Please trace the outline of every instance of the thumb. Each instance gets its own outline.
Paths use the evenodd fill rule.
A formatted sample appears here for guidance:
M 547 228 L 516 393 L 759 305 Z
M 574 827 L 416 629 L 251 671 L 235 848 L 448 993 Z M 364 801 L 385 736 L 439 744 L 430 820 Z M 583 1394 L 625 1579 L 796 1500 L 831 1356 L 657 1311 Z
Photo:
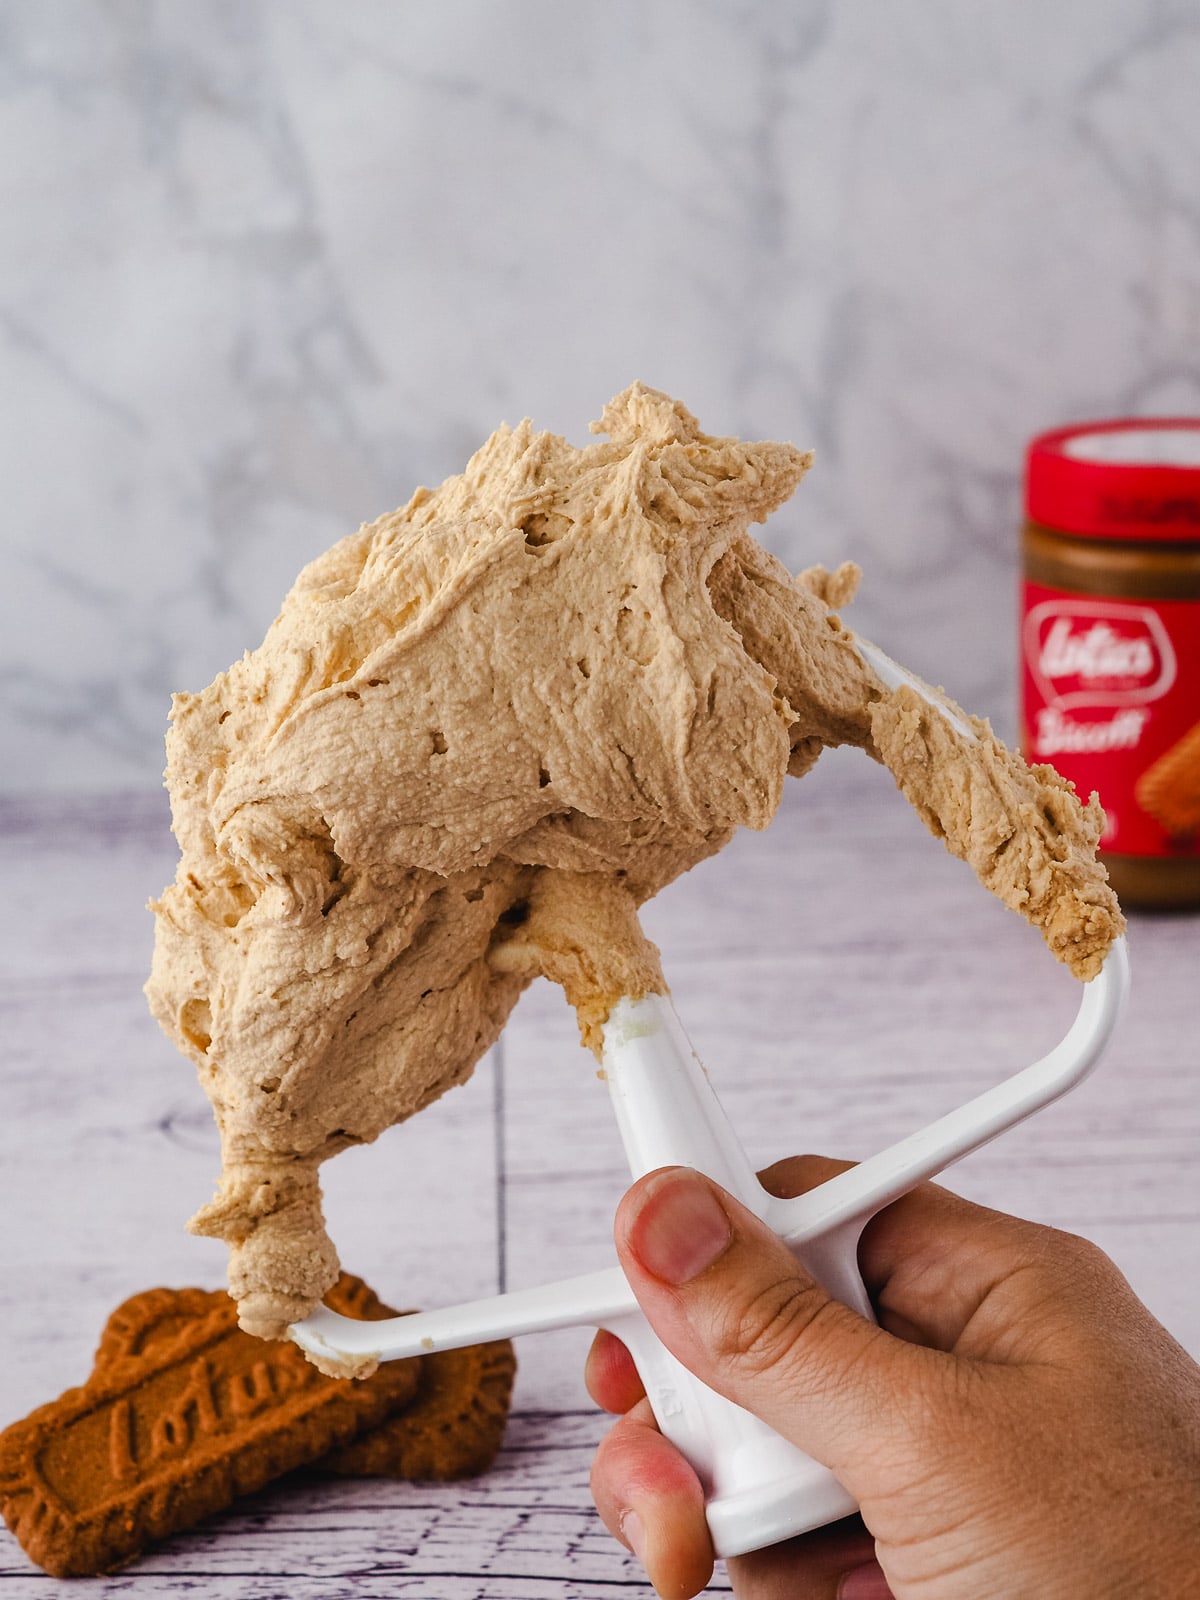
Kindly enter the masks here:
M 663 1344 L 705 1384 L 758 1416 L 794 1444 L 839 1474 L 853 1491 L 853 1461 L 893 1423 L 901 1423 L 905 1397 L 918 1388 L 904 1365 L 937 1354 L 904 1344 L 831 1297 L 762 1221 L 714 1182 L 689 1168 L 673 1167 L 654 1172 L 633 1185 L 618 1209 L 615 1232 L 620 1261 L 643 1311 Z

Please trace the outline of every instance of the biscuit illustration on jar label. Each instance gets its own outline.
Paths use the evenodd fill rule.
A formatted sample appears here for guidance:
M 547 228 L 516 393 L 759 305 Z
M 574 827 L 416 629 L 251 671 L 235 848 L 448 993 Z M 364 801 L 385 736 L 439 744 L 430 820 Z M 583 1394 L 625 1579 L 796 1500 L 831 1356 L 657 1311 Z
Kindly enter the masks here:
M 1135 787 L 1135 800 L 1174 838 L 1188 838 L 1200 830 L 1200 721 L 1151 765 L 1139 778 Z

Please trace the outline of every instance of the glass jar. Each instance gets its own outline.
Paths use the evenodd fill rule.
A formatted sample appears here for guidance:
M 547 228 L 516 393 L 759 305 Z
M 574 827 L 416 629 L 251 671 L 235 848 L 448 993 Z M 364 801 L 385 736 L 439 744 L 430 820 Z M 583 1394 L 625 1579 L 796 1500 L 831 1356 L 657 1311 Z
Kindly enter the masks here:
M 1100 853 L 1119 898 L 1128 905 L 1158 908 L 1200 906 L 1200 419 L 1128 419 L 1064 427 L 1037 437 L 1028 448 L 1023 559 L 1021 741 L 1027 760 L 1048 763 L 1073 782 L 1082 799 L 1096 790 L 1107 815 Z

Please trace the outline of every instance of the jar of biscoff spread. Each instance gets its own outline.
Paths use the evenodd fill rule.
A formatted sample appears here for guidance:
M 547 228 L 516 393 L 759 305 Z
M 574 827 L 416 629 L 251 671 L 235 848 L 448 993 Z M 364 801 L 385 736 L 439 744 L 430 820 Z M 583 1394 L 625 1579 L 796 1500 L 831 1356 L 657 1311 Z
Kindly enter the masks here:
M 1049 763 L 1074 784 L 1082 799 L 1096 790 L 1107 815 L 1100 850 L 1118 897 L 1130 905 L 1173 908 L 1200 904 L 1200 419 L 1130 419 L 1063 427 L 1034 439 L 1027 458 L 1022 635 L 1022 749 L 1030 761 Z

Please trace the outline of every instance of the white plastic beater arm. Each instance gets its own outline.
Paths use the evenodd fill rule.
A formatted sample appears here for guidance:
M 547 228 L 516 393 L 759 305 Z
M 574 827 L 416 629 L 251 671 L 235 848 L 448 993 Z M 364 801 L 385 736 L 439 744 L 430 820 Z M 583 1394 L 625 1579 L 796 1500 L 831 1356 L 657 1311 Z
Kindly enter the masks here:
M 637 1304 L 619 1267 L 614 1267 L 590 1274 L 441 1309 L 370 1321 L 355 1320 L 322 1306 L 290 1329 L 290 1336 L 305 1350 L 336 1365 L 343 1357 L 393 1360 L 524 1334 L 577 1325 L 600 1326 L 635 1309 Z
M 975 732 L 957 716 L 948 703 L 879 648 L 858 636 L 853 636 L 851 641 L 861 657 L 873 671 L 878 679 L 891 689 L 906 687 L 915 692 L 940 714 L 962 737 L 975 740 Z
M 1116 1024 L 1129 987 L 1129 960 L 1124 938 L 1111 947 L 1099 974 L 1084 987 L 1080 1007 L 1072 1027 L 1058 1045 L 1039 1061 L 894 1145 L 796 1199 L 772 1200 L 765 1215 L 769 1225 L 792 1245 L 800 1245 L 855 1221 L 864 1221 L 891 1202 L 1070 1090 L 1094 1067 Z

